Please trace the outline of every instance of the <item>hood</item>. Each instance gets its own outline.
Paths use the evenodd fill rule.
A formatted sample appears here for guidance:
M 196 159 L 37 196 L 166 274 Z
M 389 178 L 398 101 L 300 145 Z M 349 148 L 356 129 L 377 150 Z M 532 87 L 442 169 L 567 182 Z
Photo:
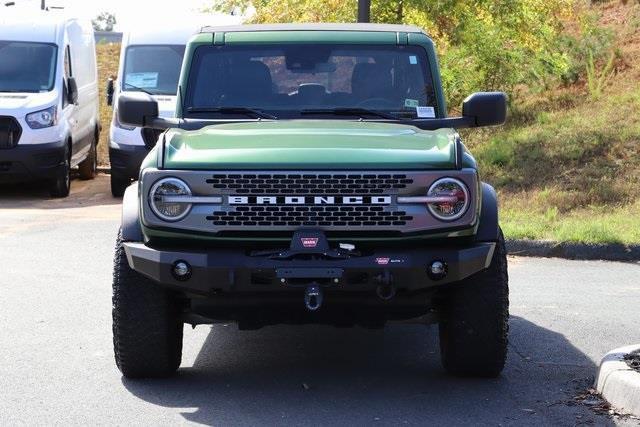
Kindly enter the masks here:
M 25 115 L 51 106 L 57 104 L 58 100 L 56 91 L 54 91 L 39 93 L 24 93 L 0 92 L 0 115 L 6 115 L 23 118 Z
M 383 123 L 362 122 L 341 120 L 283 120 L 270 122 L 249 122 L 209 126 L 197 131 L 174 130 L 168 133 L 165 154 L 165 167 L 169 169 L 218 169 L 253 170 L 280 169 L 298 170 L 323 169 L 454 169 L 456 164 L 455 142 L 456 132 L 452 129 L 442 129 L 434 131 L 424 131 L 412 126 Z
M 176 101 L 177 97 L 176 96 L 158 95 L 154 95 L 153 98 L 157 101 L 158 105 L 159 116 L 163 118 L 171 118 L 175 116 Z

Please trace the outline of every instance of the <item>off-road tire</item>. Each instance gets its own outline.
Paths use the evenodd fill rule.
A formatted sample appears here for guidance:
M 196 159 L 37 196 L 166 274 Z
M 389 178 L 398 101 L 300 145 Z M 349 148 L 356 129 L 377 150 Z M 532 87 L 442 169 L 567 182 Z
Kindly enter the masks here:
M 81 179 L 86 180 L 90 180 L 95 178 L 97 174 L 97 138 L 94 136 L 89 152 L 86 159 L 82 161 L 79 165 L 79 174 Z
M 120 198 L 124 195 L 126 188 L 131 184 L 131 180 L 127 177 L 122 176 L 116 172 L 112 170 L 110 179 L 111 181 L 111 190 L 113 197 Z
M 65 198 L 70 194 L 71 178 L 71 174 L 70 155 L 69 148 L 67 145 L 64 152 L 64 163 L 54 178 L 49 181 L 49 191 L 51 196 L 57 198 Z
M 509 299 L 507 261 L 504 239 L 500 231 L 491 263 L 488 268 L 451 287 L 444 296 L 440 324 L 440 345 L 442 364 L 448 373 L 460 376 L 495 377 L 500 374 L 506 361 L 508 338 Z
M 183 324 L 179 319 L 179 310 L 175 299 L 171 292 L 129 268 L 120 231 L 116 243 L 114 262 L 112 307 L 114 355 L 117 367 L 126 378 L 134 378 L 166 377 L 174 373 L 180 365 L 182 352 Z

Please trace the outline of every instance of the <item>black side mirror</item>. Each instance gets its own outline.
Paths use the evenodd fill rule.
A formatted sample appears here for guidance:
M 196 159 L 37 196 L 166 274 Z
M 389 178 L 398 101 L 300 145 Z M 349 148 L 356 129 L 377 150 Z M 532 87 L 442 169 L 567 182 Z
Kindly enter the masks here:
M 469 96 L 463 101 L 462 112 L 463 117 L 471 120 L 473 127 L 500 125 L 505 123 L 506 119 L 507 98 L 505 93 L 501 92 L 478 92 Z
M 149 94 L 141 92 L 132 92 L 128 93 L 121 93 L 118 98 L 117 112 L 119 122 L 125 125 L 140 127 L 150 127 L 157 118 L 159 114 L 158 109 L 158 104 Z
M 69 103 L 74 105 L 78 103 L 78 88 L 77 83 L 74 77 L 69 77 L 67 80 L 67 97 Z
M 113 101 L 115 90 L 114 82 L 113 78 L 110 77 L 108 80 L 106 90 L 106 101 L 108 106 L 112 106 L 113 105 Z

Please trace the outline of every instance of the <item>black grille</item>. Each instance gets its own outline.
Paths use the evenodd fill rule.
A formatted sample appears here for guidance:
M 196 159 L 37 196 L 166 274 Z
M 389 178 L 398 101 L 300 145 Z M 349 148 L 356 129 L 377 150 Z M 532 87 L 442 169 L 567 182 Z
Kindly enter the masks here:
M 377 206 L 285 206 L 241 206 L 235 208 L 235 211 L 216 211 L 206 218 L 216 226 L 259 226 L 263 227 L 272 226 L 324 226 L 328 227 L 361 226 L 402 226 L 414 219 L 403 211 L 386 212 L 383 207 Z
M 12 117 L 0 117 L 0 149 L 8 149 L 16 147 L 19 141 L 21 134 L 22 130 L 18 122 Z
M 164 131 L 150 128 L 142 128 L 141 131 L 142 138 L 144 142 L 146 148 L 150 150 L 155 146 L 160 136 Z
M 373 194 L 392 194 L 406 187 L 414 181 L 405 175 L 391 174 L 214 174 L 211 178 L 206 180 L 216 191 L 231 194 L 267 194 L 271 195 L 282 194 L 290 195 L 307 194 L 319 195 L 324 194 L 356 194 L 360 195 Z

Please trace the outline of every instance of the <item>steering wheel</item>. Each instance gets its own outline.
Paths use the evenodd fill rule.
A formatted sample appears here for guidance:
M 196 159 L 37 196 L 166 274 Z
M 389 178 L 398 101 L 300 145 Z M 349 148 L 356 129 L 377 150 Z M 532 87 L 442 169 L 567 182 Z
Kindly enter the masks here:
M 372 98 L 369 98 L 358 103 L 356 107 L 365 108 L 374 108 L 393 109 L 397 107 L 396 103 L 395 103 L 388 99 L 380 97 L 376 97 Z

